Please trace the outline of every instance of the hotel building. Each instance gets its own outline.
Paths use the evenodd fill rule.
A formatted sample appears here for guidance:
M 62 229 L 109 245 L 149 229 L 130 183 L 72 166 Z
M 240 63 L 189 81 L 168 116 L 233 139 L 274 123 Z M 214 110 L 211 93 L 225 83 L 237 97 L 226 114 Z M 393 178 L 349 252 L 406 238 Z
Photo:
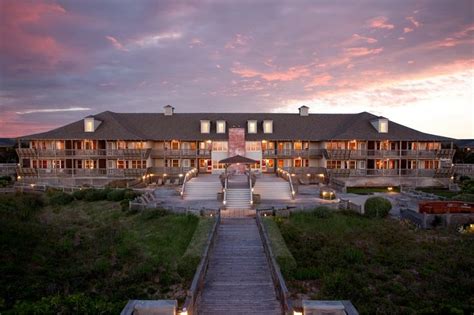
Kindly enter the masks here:
M 298 113 L 175 113 L 173 107 L 166 105 L 163 113 L 118 113 L 106 111 L 50 131 L 18 138 L 23 142 L 28 142 L 28 147 L 17 149 L 19 160 L 17 175 L 20 180 L 30 183 L 73 185 L 90 184 L 101 185 L 116 179 L 156 178 L 165 176 L 178 179 L 187 171 L 194 168 L 201 174 L 223 172 L 225 166 L 218 161 L 238 154 L 258 161 L 250 167 L 254 172 L 275 173 L 279 168 L 288 171 L 303 183 L 308 178 L 320 178 L 326 181 L 337 181 L 347 186 L 409 185 L 414 186 L 426 186 L 447 185 L 452 174 L 451 165 L 453 156 L 452 139 L 420 132 L 367 112 L 352 114 L 309 114 L 307 106 L 301 106 Z

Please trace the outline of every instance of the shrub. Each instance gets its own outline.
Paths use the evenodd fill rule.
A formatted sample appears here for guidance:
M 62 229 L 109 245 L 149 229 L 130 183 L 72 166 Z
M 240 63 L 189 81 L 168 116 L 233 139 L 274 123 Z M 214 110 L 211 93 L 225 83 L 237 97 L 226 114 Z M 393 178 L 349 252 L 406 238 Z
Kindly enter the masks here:
M 121 210 L 124 211 L 124 212 L 129 210 L 129 200 L 123 199 L 125 200 L 120 201 Z
M 73 198 L 77 200 L 83 200 L 87 191 L 87 189 L 83 189 L 75 191 L 72 194 Z
M 12 180 L 13 179 L 9 176 L 0 176 L 0 181 L 2 181 L 11 182 Z
M 110 190 L 104 189 L 97 189 L 89 188 L 91 189 L 87 189 L 84 196 L 84 200 L 87 201 L 91 202 L 94 201 L 106 200 L 107 198 L 107 196 Z
M 364 205 L 365 215 L 369 217 L 377 217 L 382 218 L 387 216 L 392 207 L 390 201 L 385 198 L 381 197 L 371 197 L 366 200 L 366 201 Z
M 125 190 L 123 189 L 117 189 L 110 191 L 107 195 L 107 200 L 112 201 L 120 201 L 124 199 L 125 199 Z
M 452 197 L 452 200 L 462 201 L 469 202 L 474 202 L 474 194 L 472 193 L 463 193 Z
M 328 218 L 332 216 L 332 212 L 329 208 L 322 206 L 323 207 L 318 207 L 314 209 L 311 213 L 312 215 L 323 219 Z
M 58 191 L 60 192 L 56 192 L 50 196 L 49 201 L 50 204 L 53 205 L 66 205 L 70 203 L 74 200 L 73 196 L 67 193 L 62 192 Z
M 126 189 L 124 193 L 124 198 L 122 199 L 127 199 L 132 200 L 136 198 L 136 197 L 140 195 L 141 194 L 130 189 Z

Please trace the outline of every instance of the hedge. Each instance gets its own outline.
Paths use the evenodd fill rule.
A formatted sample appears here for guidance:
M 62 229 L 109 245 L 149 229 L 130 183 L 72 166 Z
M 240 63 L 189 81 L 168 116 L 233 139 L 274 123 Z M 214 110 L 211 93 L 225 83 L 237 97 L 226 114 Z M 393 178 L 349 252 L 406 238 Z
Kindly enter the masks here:
M 382 218 L 386 217 L 389 213 L 390 209 L 391 211 L 392 206 L 389 200 L 385 198 L 381 197 L 371 197 L 366 200 L 366 201 L 364 205 L 364 211 L 366 216 L 369 217 L 376 218 L 374 217 Z

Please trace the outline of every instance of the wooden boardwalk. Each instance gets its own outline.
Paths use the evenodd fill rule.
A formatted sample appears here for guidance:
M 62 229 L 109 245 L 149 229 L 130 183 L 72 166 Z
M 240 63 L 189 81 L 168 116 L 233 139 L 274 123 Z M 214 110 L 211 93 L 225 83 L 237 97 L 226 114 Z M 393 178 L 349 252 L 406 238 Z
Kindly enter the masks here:
M 227 315 L 236 314 L 282 314 L 281 305 L 277 299 L 271 274 L 255 219 L 248 217 L 244 218 L 222 218 L 220 224 L 214 249 L 211 255 L 202 293 L 198 303 L 198 314 L 223 314 Z

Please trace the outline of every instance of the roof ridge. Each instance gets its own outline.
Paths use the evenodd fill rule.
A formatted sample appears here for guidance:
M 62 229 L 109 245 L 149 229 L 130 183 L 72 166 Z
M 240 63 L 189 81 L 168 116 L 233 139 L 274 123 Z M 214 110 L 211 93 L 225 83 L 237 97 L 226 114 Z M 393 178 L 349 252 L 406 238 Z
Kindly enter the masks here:
M 120 125 L 120 127 L 124 129 L 128 132 L 129 132 L 135 136 L 144 139 L 148 138 L 144 136 L 144 135 L 137 131 L 132 129 L 128 126 L 123 124 L 116 116 L 118 113 L 113 112 L 109 111 L 106 111 L 101 113 L 98 115 L 102 114 L 106 114 L 105 113 L 111 117 L 116 123 Z

